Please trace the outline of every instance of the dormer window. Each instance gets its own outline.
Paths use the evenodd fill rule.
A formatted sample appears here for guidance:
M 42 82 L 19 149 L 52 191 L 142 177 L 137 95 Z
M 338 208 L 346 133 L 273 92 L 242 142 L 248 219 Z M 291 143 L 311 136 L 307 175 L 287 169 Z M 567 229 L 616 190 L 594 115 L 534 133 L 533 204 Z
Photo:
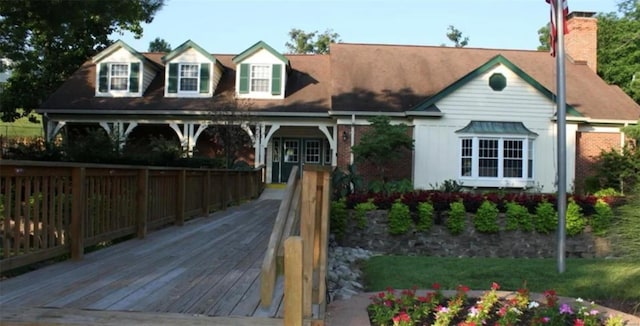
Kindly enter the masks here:
M 198 91 L 199 69 L 199 64 L 180 64 L 180 73 L 179 88 L 181 92 L 194 92 Z
M 102 63 L 99 65 L 98 80 L 98 93 L 114 95 L 126 95 L 139 92 L 140 74 L 140 63 L 138 62 L 125 63 L 119 62 L 110 62 L 108 63 Z
M 112 91 L 124 91 L 128 90 L 129 68 L 129 64 L 118 64 L 114 63 L 110 65 L 110 78 L 109 89 Z
M 240 64 L 240 75 L 239 94 L 255 94 L 276 95 L 280 95 L 282 91 L 282 82 L 281 78 L 283 66 L 280 64 Z
M 269 92 L 270 76 L 271 65 L 251 65 L 251 78 L 250 82 L 251 86 L 251 92 Z

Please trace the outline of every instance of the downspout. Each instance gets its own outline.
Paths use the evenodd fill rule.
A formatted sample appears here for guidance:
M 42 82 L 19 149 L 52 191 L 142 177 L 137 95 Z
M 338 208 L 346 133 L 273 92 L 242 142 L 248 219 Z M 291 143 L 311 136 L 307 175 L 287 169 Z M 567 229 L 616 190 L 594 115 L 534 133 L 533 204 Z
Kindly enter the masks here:
M 355 141 L 355 134 L 354 136 L 355 130 L 355 114 L 352 114 L 351 116 L 351 120 L 350 139 L 350 164 L 352 165 L 354 162 L 354 155 L 352 150 L 351 150 L 354 145 Z

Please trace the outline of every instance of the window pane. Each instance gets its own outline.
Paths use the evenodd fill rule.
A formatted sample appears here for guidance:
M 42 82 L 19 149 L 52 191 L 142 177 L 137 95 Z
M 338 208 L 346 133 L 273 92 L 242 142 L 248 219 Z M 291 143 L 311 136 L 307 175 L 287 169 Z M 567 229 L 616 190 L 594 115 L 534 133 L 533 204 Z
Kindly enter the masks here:
M 305 163 L 313 163 L 315 164 L 320 163 L 320 142 L 316 140 L 309 140 L 304 144 L 306 144 L 305 159 Z
M 128 73 L 129 68 L 128 64 L 111 64 L 110 75 L 110 89 L 113 90 L 124 90 L 124 91 L 128 90 L 128 83 L 129 71 Z
M 284 142 L 284 162 L 289 163 L 296 163 L 299 161 L 298 154 L 298 141 L 294 140 L 288 140 Z
M 498 140 L 492 139 L 479 139 L 479 164 L 478 175 L 481 177 L 498 177 Z
M 527 156 L 528 160 L 528 178 L 533 178 L 533 140 L 528 140 L 528 152 Z
M 180 66 L 180 91 L 198 91 L 198 83 L 199 65 L 195 64 L 185 64 Z
M 280 143 L 278 139 L 275 139 L 273 142 L 273 154 L 272 161 L 275 162 L 279 162 L 280 160 Z
M 523 140 L 504 140 L 503 145 L 503 169 L 504 167 L 503 175 L 504 177 L 523 178 Z
M 462 139 L 461 154 L 461 176 L 472 176 L 472 166 L 473 144 L 473 139 Z
M 269 92 L 269 82 L 271 70 L 269 65 L 251 65 L 251 92 Z

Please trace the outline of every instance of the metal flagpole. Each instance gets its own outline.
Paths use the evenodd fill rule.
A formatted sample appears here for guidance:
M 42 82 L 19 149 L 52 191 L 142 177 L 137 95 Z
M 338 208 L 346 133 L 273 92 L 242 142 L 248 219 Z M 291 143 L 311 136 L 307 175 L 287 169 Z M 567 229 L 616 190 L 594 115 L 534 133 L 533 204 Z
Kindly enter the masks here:
M 565 268 L 566 209 L 567 203 L 566 199 L 567 189 L 566 150 L 566 106 L 565 63 L 564 38 L 564 4 L 564 0 L 556 0 L 555 3 L 556 8 L 555 12 L 556 32 L 556 53 L 557 87 L 556 93 L 557 105 L 557 146 L 558 150 L 557 155 L 558 169 L 557 173 L 558 179 L 557 205 L 558 211 L 557 251 L 557 268 L 559 273 L 563 273 Z

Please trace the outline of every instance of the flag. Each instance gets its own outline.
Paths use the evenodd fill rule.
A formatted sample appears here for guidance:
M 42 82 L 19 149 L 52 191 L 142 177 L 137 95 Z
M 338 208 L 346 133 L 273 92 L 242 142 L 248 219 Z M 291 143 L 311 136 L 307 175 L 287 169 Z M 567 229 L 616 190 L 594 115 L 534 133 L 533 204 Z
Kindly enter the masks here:
M 568 8 L 567 0 L 544 0 L 549 3 L 551 8 L 550 13 L 550 55 L 554 57 L 556 56 L 557 30 L 556 13 L 556 1 L 562 1 L 563 11 L 560 18 L 563 25 L 564 34 L 568 34 L 567 17 L 569 13 Z

